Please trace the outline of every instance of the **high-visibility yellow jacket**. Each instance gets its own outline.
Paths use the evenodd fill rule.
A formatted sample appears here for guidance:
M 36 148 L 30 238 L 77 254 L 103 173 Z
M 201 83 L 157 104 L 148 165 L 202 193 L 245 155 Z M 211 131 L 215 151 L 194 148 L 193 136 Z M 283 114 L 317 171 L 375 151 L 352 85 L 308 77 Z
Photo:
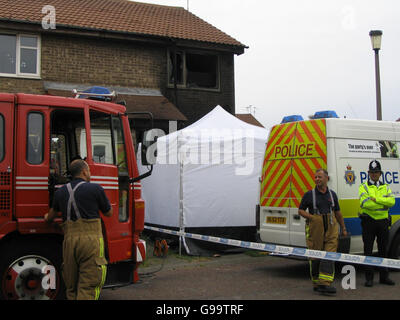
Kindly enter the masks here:
M 395 198 L 391 191 L 389 186 L 385 184 L 380 184 L 379 186 L 371 185 L 367 183 L 360 184 L 359 190 L 360 210 L 360 214 L 366 214 L 376 220 L 384 219 L 388 218 L 388 214 L 389 208 L 393 207 L 395 203 Z M 372 201 L 371 198 L 375 198 L 376 202 Z

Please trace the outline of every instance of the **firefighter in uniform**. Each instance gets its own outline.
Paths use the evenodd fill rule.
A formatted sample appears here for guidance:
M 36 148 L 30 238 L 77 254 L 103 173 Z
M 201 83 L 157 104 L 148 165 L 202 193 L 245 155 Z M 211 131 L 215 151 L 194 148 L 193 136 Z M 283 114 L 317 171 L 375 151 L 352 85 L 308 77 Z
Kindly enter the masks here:
M 315 173 L 315 188 L 305 193 L 301 201 L 299 208 L 299 214 L 306 219 L 306 241 L 308 249 L 318 250 L 332 252 L 336 252 L 338 244 L 339 230 L 339 223 L 343 236 L 347 236 L 347 232 L 340 209 L 336 193 L 328 188 L 327 185 L 329 179 L 328 172 L 324 169 L 318 169 Z M 333 261 L 316 259 L 310 259 L 310 272 L 314 290 L 324 294 L 336 294 L 336 289 L 332 285 L 335 267 Z
M 45 220 L 51 222 L 61 210 L 63 222 L 62 227 L 64 232 L 63 251 L 63 266 L 62 270 L 64 282 L 65 282 L 67 299 L 72 300 L 98 300 L 106 275 L 106 266 L 107 262 L 104 255 L 104 246 L 101 222 L 99 210 L 106 216 L 112 216 L 112 208 L 109 201 L 106 196 L 103 188 L 99 184 L 90 183 L 90 170 L 88 164 L 82 160 L 74 160 L 70 165 L 70 170 L 72 177 L 72 181 L 61 188 L 55 193 L 52 207 L 47 215 L 45 215 Z
M 395 199 L 388 185 L 379 181 L 382 174 L 381 165 L 377 160 L 370 161 L 368 175 L 369 177 L 368 182 L 361 184 L 359 188 L 360 211 L 360 215 L 362 230 L 362 237 L 364 245 L 364 255 L 371 256 L 375 239 L 377 239 L 378 255 L 383 258 L 387 257 L 388 243 L 389 235 L 390 217 L 388 213 L 389 209 L 395 205 Z M 396 284 L 389 278 L 389 273 L 387 268 L 380 268 L 380 283 L 390 285 Z M 373 267 L 366 266 L 366 271 L 365 275 L 366 279 L 365 286 L 372 287 L 374 274 Z

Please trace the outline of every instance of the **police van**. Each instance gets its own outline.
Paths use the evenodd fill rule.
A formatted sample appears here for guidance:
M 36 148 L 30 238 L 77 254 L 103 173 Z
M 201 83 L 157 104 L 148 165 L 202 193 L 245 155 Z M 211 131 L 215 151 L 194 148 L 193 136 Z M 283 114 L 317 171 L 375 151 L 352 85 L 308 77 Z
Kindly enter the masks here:
M 305 221 L 298 213 L 298 207 L 305 192 L 315 187 L 314 178 L 315 169 L 326 168 L 330 177 L 328 187 L 337 192 L 347 231 L 351 234 L 350 241 L 339 243 L 340 252 L 362 254 L 363 248 L 361 222 L 358 215 L 359 211 L 358 191 L 360 184 L 368 180 L 368 166 L 371 159 L 376 159 L 381 163 L 383 173 L 380 180 L 389 184 L 397 203 L 388 211 L 392 218 L 392 225 L 390 229 L 389 257 L 400 258 L 400 161 L 399 157 L 400 135 L 400 122 L 365 120 L 339 119 L 334 111 L 316 112 L 311 120 L 305 120 L 300 116 L 285 117 L 280 124 L 274 126 L 270 132 L 263 163 L 260 190 L 260 200 L 256 212 L 257 236 L 262 242 L 299 247 L 306 247 L 305 230 Z

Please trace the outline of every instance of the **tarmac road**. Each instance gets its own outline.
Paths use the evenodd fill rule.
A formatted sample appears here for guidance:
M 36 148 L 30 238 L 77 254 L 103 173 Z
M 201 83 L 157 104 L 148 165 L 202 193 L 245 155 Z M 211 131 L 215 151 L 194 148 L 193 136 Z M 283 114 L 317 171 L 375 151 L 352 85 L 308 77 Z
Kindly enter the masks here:
M 152 263 L 145 267 L 140 269 L 140 281 L 132 285 L 116 289 L 103 289 L 100 300 L 243 300 L 383 300 L 400 300 L 400 272 L 391 272 L 390 277 L 396 282 L 395 286 L 382 285 L 378 283 L 379 275 L 376 270 L 374 287 L 368 288 L 364 286 L 364 275 L 362 266 L 355 265 L 356 273 L 356 289 L 342 289 L 342 281 L 347 274 L 341 274 L 343 264 L 336 264 L 336 272 L 334 286 L 338 289 L 335 297 L 326 296 L 313 292 L 311 282 L 309 278 L 309 266 L 307 261 L 297 260 L 274 256 L 262 255 L 257 252 L 254 256 L 247 253 L 223 254 L 218 257 L 210 257 L 202 258 L 186 257 L 180 258 L 176 255 L 172 255 L 163 262 L 162 258 L 148 257 Z

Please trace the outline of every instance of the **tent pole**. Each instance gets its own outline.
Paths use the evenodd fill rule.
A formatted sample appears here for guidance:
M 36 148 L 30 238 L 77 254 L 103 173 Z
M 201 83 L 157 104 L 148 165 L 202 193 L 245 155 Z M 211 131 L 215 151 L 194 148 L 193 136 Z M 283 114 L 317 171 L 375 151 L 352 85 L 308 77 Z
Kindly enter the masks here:
M 183 172 L 183 164 L 181 160 L 179 160 L 180 162 L 180 198 L 179 203 L 180 213 L 180 217 L 179 221 L 180 225 L 180 232 L 184 231 L 183 230 L 183 183 L 182 178 Z M 179 255 L 182 255 L 182 250 L 183 236 L 180 236 L 179 247 Z

